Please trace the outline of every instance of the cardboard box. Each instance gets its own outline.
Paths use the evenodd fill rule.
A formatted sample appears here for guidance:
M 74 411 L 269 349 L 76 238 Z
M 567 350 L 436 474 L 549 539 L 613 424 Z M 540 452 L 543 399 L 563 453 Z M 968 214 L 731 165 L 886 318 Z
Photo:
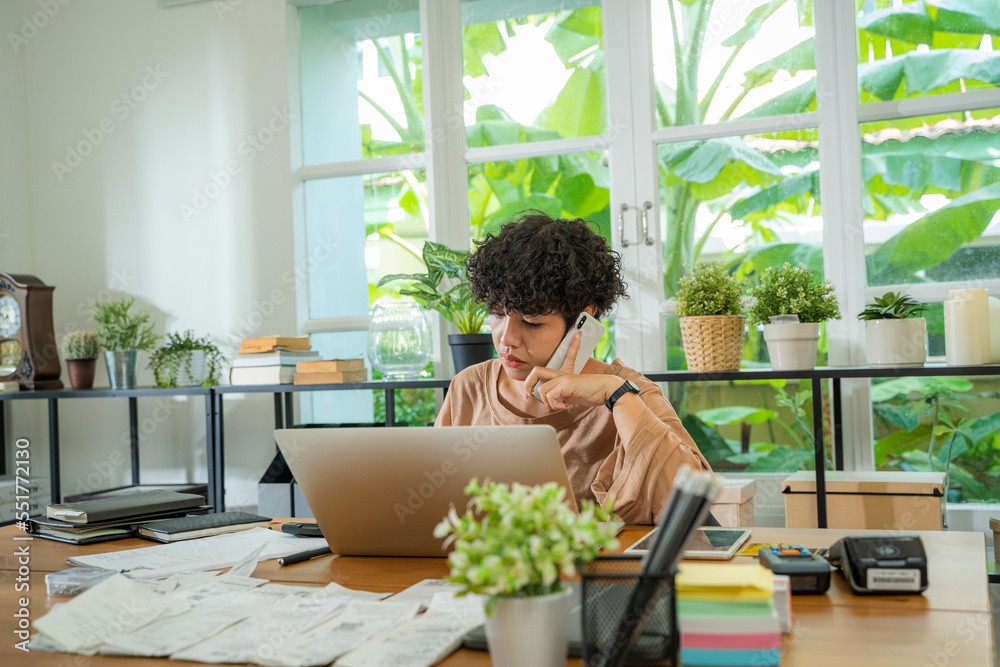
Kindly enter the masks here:
M 922 530 L 941 530 L 945 473 L 846 471 L 826 471 L 827 524 L 829 528 L 865 529 L 901 531 Z M 785 479 L 782 488 L 785 499 L 785 526 L 792 528 L 817 528 L 815 471 L 800 471 Z
M 755 525 L 754 516 L 754 505 L 755 481 L 751 479 L 745 479 L 725 478 L 725 486 L 720 491 L 711 507 L 711 513 L 717 519 L 721 526 L 728 527 L 745 527 Z

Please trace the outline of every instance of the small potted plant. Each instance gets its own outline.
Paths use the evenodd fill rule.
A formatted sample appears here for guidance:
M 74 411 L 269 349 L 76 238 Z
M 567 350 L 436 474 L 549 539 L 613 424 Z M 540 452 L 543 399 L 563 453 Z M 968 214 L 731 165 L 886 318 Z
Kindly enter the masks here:
M 90 389 L 93 385 L 97 357 L 100 347 L 97 337 L 92 333 L 84 331 L 74 331 L 66 334 L 62 341 L 61 349 L 67 364 L 67 370 L 70 384 L 73 389 Z
M 679 280 L 679 288 L 676 298 L 676 310 L 680 318 L 680 324 L 688 370 L 702 372 L 739 370 L 742 358 L 745 323 L 741 305 L 743 286 L 741 281 L 729 273 L 719 262 L 699 262 Z
M 152 354 L 148 367 L 154 374 L 157 386 L 162 387 L 195 386 L 215 386 L 219 384 L 219 377 L 224 358 L 221 352 L 208 337 L 196 338 L 192 330 L 188 330 L 181 334 L 168 332 L 166 345 L 158 349 Z
M 156 333 L 148 311 L 131 309 L 135 301 L 134 297 L 128 297 L 117 300 L 102 301 L 95 304 L 92 317 L 97 324 L 97 335 L 101 344 L 105 349 L 105 357 L 111 389 L 127 389 L 136 387 L 136 378 L 140 352 L 153 348 L 160 337 Z
M 749 295 L 755 300 L 747 315 L 751 324 L 762 324 L 764 336 L 773 368 L 777 370 L 808 370 L 815 367 L 821 321 L 840 318 L 839 308 L 832 284 L 816 279 L 810 270 L 802 264 L 794 266 L 786 262 L 780 267 L 772 267 L 765 269 L 759 284 L 750 290 Z
M 906 294 L 888 292 L 867 305 L 865 309 L 858 315 L 858 319 L 865 322 L 867 343 L 867 359 L 870 366 L 899 367 L 922 366 L 926 362 L 927 350 L 926 320 L 921 316 L 926 309 L 925 305 Z
M 409 285 L 400 289 L 400 294 L 414 297 L 425 309 L 435 310 L 457 327 L 460 333 L 448 335 L 456 372 L 468 366 L 491 358 L 494 352 L 491 335 L 480 333 L 488 315 L 485 305 L 475 300 L 465 276 L 465 260 L 470 252 L 454 250 L 438 243 L 426 241 L 422 250 L 422 258 L 428 272 L 424 274 L 393 274 L 385 276 L 379 281 L 378 286 L 401 280 L 409 281 Z
M 568 639 L 565 620 L 571 603 L 571 592 L 560 580 L 560 575 L 575 576 L 577 564 L 590 562 L 604 549 L 618 548 L 614 527 L 605 522 L 616 520 L 611 511 L 584 500 L 578 513 L 570 506 L 565 489 L 552 482 L 532 487 L 489 482 L 482 485 L 474 478 L 465 489 L 472 497 L 467 511 L 461 517 L 453 508 L 435 529 L 435 537 L 447 537 L 445 544 L 454 543 L 454 550 L 449 554 L 450 576 L 446 579 L 461 586 L 460 595 L 472 593 L 486 596 L 486 630 L 492 662 L 495 667 L 520 667 L 524 665 L 564 665 Z

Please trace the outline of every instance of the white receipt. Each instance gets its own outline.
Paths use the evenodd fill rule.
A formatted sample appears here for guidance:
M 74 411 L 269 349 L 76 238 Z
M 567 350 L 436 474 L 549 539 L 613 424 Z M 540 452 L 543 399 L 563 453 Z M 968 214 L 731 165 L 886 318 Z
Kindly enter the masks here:
M 448 582 L 442 579 L 425 579 L 392 596 L 390 601 L 397 602 L 416 602 L 425 607 L 429 606 L 435 595 L 440 592 L 449 592 L 453 594 L 461 589 L 459 585 Z
M 189 605 L 183 601 L 166 595 L 151 595 L 147 586 L 121 575 L 115 575 L 56 608 L 34 622 L 33 626 L 49 640 L 69 652 L 92 654 L 102 645 L 113 641 L 122 635 L 142 627 L 161 616 L 177 613 L 188 609 Z
M 331 596 L 322 589 L 310 597 L 290 596 L 275 605 L 264 609 L 204 641 L 173 654 L 173 659 L 215 663 L 223 662 L 228 663 L 259 662 L 284 652 L 294 637 L 328 618 L 347 602 L 347 598 L 342 596 Z
M 326 665 L 345 653 L 359 646 L 372 637 L 386 631 L 415 616 L 419 608 L 419 604 L 353 600 L 348 603 L 341 613 L 306 632 L 297 636 L 279 652 L 266 658 L 262 657 L 256 662 L 271 667 L 308 667 L 314 665 Z
M 330 594 L 346 595 L 350 596 L 352 600 L 381 600 L 390 596 L 390 593 L 384 593 L 364 591 L 354 589 L 350 589 L 331 581 L 325 588 Z M 398 601 L 394 599 L 393 602 Z
M 264 560 L 276 558 L 305 550 L 320 548 L 327 544 L 324 538 L 302 538 L 264 528 L 255 528 L 243 531 L 130 550 L 89 555 L 69 558 L 67 562 L 71 564 L 114 569 L 128 572 L 132 578 L 159 578 L 186 571 L 211 570 L 235 565 L 261 545 L 266 546 L 257 559 Z
M 469 616 L 440 611 L 430 610 L 417 617 L 398 626 L 389 632 L 374 638 L 357 649 L 345 655 L 337 661 L 336 667 L 430 667 L 455 650 L 461 643 L 463 635 L 481 622 L 471 622 Z
M 223 613 L 216 607 L 203 606 L 175 615 L 165 617 L 127 634 L 116 638 L 99 651 L 103 654 L 112 655 L 158 657 L 167 656 L 211 637 L 248 616 L 256 610 L 252 608 L 229 608 Z

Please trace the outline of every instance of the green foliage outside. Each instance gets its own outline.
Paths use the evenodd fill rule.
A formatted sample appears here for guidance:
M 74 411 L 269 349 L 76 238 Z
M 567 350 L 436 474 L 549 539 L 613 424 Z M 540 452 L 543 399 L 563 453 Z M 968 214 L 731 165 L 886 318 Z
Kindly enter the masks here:
M 970 279 L 984 262 L 961 263 L 956 259 L 976 243 L 1000 207 L 1000 133 L 994 129 L 996 110 L 940 114 L 863 124 L 860 173 L 865 220 L 878 222 L 907 214 L 921 214 L 867 255 L 867 284 L 882 285 Z M 760 136 L 716 138 L 662 145 L 657 152 L 662 212 L 667 224 L 663 245 L 663 296 L 677 296 L 685 265 L 696 266 L 714 229 L 726 216 L 746 234 L 719 259 L 736 279 L 756 284 L 767 268 L 801 263 L 818 276 L 823 276 L 822 248 L 818 245 L 785 241 L 783 233 L 822 213 L 817 130 L 778 130 Z M 1000 54 L 978 49 L 984 37 L 1000 50 L 1000 17 L 994 3 L 977 0 L 916 0 L 895 8 L 885 0 L 859 3 L 859 97 L 862 102 L 892 101 L 971 89 L 994 89 L 1000 85 Z M 516 211 L 534 207 L 552 215 L 591 219 L 610 238 L 610 203 L 606 157 L 598 152 L 469 165 L 469 221 L 473 240 L 495 230 Z M 481 106 L 466 135 L 469 148 L 607 133 L 602 29 L 599 7 L 557 12 L 547 37 L 572 74 L 554 101 L 532 124 L 522 125 L 497 106 Z M 795 6 L 800 26 L 812 25 L 811 2 L 775 0 L 760 5 L 718 43 L 731 55 L 708 86 L 698 86 L 706 32 L 726 3 L 669 1 L 675 59 L 674 87 L 656 84 L 656 117 L 660 128 L 703 123 L 738 54 L 754 52 L 751 43 L 761 26 L 782 7 Z M 382 66 L 390 73 L 406 112 L 401 119 L 372 104 L 398 131 L 401 142 L 373 142 L 370 129 L 364 128 L 366 156 L 401 154 L 424 148 L 420 37 L 410 48 L 402 37 L 376 40 Z M 787 115 L 817 110 L 815 77 L 748 110 L 740 105 L 783 72 L 791 75 L 816 70 L 812 37 L 744 71 L 741 94 L 721 115 L 722 121 Z M 765 399 L 785 401 L 797 415 L 788 426 L 799 437 L 792 449 L 772 442 L 752 443 L 746 451 L 733 452 L 708 422 L 686 412 L 683 388 L 672 387 L 672 399 L 699 444 L 726 457 L 743 455 L 747 469 L 785 471 L 808 465 L 813 453 L 799 422 L 810 423 L 803 391 Z M 482 56 L 504 51 L 503 31 L 510 32 L 515 21 L 464 27 L 465 74 L 474 77 L 483 74 Z M 398 203 L 409 215 L 426 222 L 426 187 L 410 172 L 403 172 Z M 910 459 L 941 451 L 928 431 L 920 441 L 910 441 Z M 679 330 L 669 329 L 666 343 L 670 368 L 682 357 Z M 763 346 L 752 327 L 745 345 L 750 368 Z M 964 425 L 955 422 L 956 437 L 948 436 L 952 454 L 965 443 Z M 757 408 L 746 408 L 771 429 L 784 430 Z M 928 213 L 925 203 L 927 195 L 943 196 L 945 203 Z M 697 231 L 698 212 L 710 214 L 710 225 Z M 378 233 L 394 234 L 392 223 L 379 223 Z M 940 319 L 928 322 L 930 334 L 940 334 Z M 954 400 L 977 401 L 976 394 L 955 394 Z M 579 67 L 579 56 L 587 50 L 594 58 Z M 541 22 L 547 17 L 526 17 L 523 21 Z M 950 428 L 942 418 L 933 429 Z
M 800 322 L 812 323 L 841 318 L 832 283 L 817 280 L 809 269 L 802 265 L 793 266 L 787 262 L 779 267 L 768 267 L 764 271 L 759 284 L 752 289 L 749 294 L 755 300 L 748 312 L 748 322 L 764 325 L 768 324 L 770 316 L 797 314 Z
M 743 283 L 727 271 L 720 262 L 699 262 L 696 266 L 680 279 L 678 292 L 676 298 L 676 311 L 681 317 L 694 316 L 742 315 L 742 305 Z
M 150 320 L 150 313 L 144 310 L 132 310 L 135 301 L 134 297 L 127 297 L 118 300 L 102 301 L 95 304 L 92 317 L 97 325 L 96 332 L 101 345 L 110 351 L 151 350 L 160 338 L 155 332 L 155 326 Z

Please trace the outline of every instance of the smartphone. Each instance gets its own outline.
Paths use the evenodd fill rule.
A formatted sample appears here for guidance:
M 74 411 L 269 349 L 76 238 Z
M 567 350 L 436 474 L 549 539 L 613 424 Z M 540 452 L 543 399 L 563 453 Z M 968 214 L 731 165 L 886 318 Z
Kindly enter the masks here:
M 582 332 L 580 344 L 575 360 L 573 374 L 579 374 L 582 370 L 588 359 L 592 357 L 598 344 L 605 332 L 605 327 L 601 322 L 584 311 L 576 317 L 545 367 L 556 370 L 560 368 L 563 364 L 573 339 L 577 332 Z M 539 381 L 532 390 L 532 394 L 536 399 L 541 400 L 539 387 L 543 382 Z
M 322 533 L 317 523 L 313 522 L 309 523 L 287 522 L 281 525 L 281 531 L 290 534 L 301 537 L 323 537 Z

